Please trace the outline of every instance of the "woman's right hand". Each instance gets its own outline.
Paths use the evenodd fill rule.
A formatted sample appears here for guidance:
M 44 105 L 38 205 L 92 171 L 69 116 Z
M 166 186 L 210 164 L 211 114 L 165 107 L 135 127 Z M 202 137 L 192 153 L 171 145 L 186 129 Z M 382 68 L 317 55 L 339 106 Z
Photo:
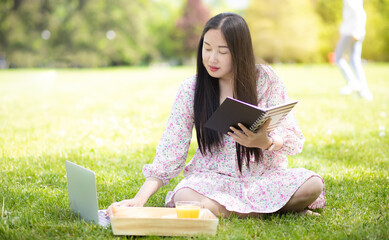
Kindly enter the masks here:
M 144 204 L 140 201 L 134 198 L 132 199 L 126 199 L 119 202 L 112 203 L 108 208 L 106 212 L 106 216 L 108 216 L 112 207 L 143 207 Z
M 126 199 L 119 202 L 116 202 L 110 205 L 106 212 L 106 216 L 108 216 L 110 211 L 113 207 L 143 207 L 144 205 L 150 197 L 151 196 L 162 186 L 162 180 L 152 177 L 148 177 L 134 198 L 130 199 Z

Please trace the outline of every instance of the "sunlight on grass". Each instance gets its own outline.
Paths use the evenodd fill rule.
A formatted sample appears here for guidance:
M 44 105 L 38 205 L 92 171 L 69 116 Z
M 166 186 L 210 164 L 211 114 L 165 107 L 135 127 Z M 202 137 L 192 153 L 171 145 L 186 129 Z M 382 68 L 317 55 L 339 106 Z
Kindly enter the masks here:
M 0 223 L 0 239 L 39 238 L 85 238 L 115 238 L 110 229 L 104 229 L 82 222 L 69 211 L 68 204 L 64 161 L 70 160 L 96 171 L 100 208 L 106 208 L 113 202 L 134 196 L 144 180 L 142 166 L 153 161 L 155 150 L 163 131 L 177 90 L 182 80 L 194 74 L 194 67 L 179 68 L 127 68 L 84 70 L 12 70 L 0 71 L 0 192 L 2 208 Z M 274 66 L 287 87 L 291 98 L 299 100 L 295 113 L 306 139 L 303 152 L 296 156 L 289 156 L 289 167 L 304 167 L 319 173 L 325 180 L 328 205 L 320 218 L 302 218 L 293 214 L 269 216 L 264 219 L 220 219 L 218 235 L 212 239 L 238 238 L 243 239 L 263 238 L 267 239 L 282 238 L 306 239 L 387 238 L 389 234 L 387 227 L 389 208 L 389 124 L 387 120 L 389 113 L 389 69 L 387 64 L 368 64 L 365 69 L 374 98 L 373 102 L 367 102 L 355 96 L 339 96 L 338 91 L 345 83 L 337 68 L 326 65 L 278 65 Z M 151 198 L 146 206 L 162 206 L 167 193 L 183 178 L 181 174 Z M 189 153 L 189 159 L 194 153 L 197 142 L 194 138 Z

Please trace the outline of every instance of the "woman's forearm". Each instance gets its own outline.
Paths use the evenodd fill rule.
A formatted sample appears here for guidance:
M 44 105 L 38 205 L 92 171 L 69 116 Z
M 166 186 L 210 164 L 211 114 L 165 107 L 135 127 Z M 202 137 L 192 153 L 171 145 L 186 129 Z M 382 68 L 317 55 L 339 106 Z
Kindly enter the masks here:
M 135 199 L 140 202 L 143 206 L 147 201 L 154 193 L 158 191 L 158 189 L 162 186 L 162 182 L 160 179 L 152 177 L 148 177 L 134 198 Z

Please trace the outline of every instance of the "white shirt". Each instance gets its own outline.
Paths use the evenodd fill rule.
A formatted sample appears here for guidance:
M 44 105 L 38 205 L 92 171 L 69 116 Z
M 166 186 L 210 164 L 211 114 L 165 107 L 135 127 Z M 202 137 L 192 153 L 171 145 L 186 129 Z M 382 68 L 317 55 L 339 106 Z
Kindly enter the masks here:
M 343 0 L 343 19 L 342 23 L 340 27 L 340 34 L 343 36 L 352 36 L 357 39 L 363 39 L 365 35 L 366 15 L 363 6 L 363 0 Z

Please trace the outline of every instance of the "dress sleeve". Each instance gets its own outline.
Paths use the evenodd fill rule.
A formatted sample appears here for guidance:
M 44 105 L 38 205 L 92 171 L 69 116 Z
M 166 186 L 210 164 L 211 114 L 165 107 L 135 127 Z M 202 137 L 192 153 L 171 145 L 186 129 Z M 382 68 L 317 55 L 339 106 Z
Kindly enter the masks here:
M 305 139 L 301 130 L 298 124 L 294 114 L 294 110 L 292 110 L 285 118 L 276 129 L 269 133 L 270 136 L 275 135 L 280 135 L 283 139 L 284 143 L 281 149 L 277 150 L 277 154 L 290 155 L 296 155 L 302 151 Z M 266 101 L 266 107 L 274 106 L 279 104 L 284 103 L 290 100 L 286 88 L 284 84 L 274 69 L 269 66 L 263 66 L 264 75 L 262 81 L 265 79 L 265 83 L 264 83 L 266 91 L 261 96 L 262 101 Z
M 154 177 L 162 180 L 163 184 L 164 185 L 168 184 L 169 180 L 179 175 L 185 165 L 189 147 L 192 136 L 192 131 L 194 123 L 193 108 L 194 84 L 195 76 L 184 81 L 181 85 L 174 101 L 166 127 L 156 150 L 156 155 L 152 164 L 146 164 L 143 168 L 143 173 L 146 178 L 150 177 Z

